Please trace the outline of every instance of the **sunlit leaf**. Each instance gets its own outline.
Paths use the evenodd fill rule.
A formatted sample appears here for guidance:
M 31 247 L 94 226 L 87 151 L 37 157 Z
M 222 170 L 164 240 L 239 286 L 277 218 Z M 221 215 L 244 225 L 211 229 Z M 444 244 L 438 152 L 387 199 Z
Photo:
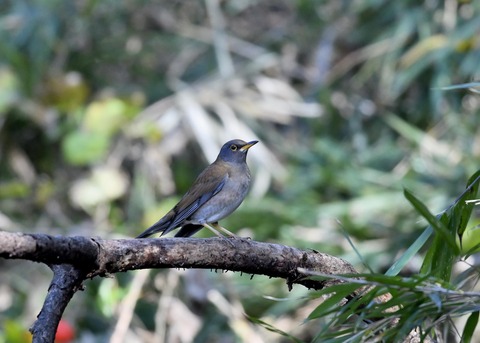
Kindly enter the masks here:
M 446 47 L 448 43 L 448 39 L 446 35 L 442 34 L 435 35 L 431 35 L 424 39 L 419 41 L 416 45 L 411 48 L 401 57 L 400 64 L 401 68 L 408 68 L 422 59 L 425 60 L 427 55 L 439 49 L 442 49 Z
M 451 215 L 452 219 L 450 224 L 455 227 L 461 240 L 463 234 L 470 219 L 472 211 L 474 207 L 474 203 L 468 201 L 476 198 L 478 193 L 480 177 L 480 170 L 474 174 L 470 177 L 467 183 L 467 188 L 463 194 L 457 199 L 453 207 Z
M 480 224 L 474 227 L 470 228 L 467 229 L 462 236 L 462 250 L 464 253 L 465 257 L 468 257 L 477 252 L 480 250 Z
M 91 132 L 93 132 L 105 135 L 110 135 L 116 132 L 127 120 L 126 111 L 127 107 L 124 101 L 116 98 L 109 98 L 94 102 L 88 105 L 85 113 L 84 122 L 85 128 Z

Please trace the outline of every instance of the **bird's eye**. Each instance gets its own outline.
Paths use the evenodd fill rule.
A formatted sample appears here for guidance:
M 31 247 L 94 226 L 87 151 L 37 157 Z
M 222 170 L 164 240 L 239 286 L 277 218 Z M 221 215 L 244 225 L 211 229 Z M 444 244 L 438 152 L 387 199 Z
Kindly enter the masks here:
M 236 151 L 238 149 L 236 145 L 231 145 L 230 148 L 232 151 Z

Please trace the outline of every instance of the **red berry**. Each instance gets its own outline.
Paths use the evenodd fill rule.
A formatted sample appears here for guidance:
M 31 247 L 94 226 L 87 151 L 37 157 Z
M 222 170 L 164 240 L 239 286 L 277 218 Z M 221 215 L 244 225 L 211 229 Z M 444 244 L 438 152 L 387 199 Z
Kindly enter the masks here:
M 55 342 L 58 343 L 67 343 L 71 342 L 74 338 L 75 337 L 75 333 L 73 328 L 71 324 L 67 321 L 62 319 L 59 323 L 55 337 Z

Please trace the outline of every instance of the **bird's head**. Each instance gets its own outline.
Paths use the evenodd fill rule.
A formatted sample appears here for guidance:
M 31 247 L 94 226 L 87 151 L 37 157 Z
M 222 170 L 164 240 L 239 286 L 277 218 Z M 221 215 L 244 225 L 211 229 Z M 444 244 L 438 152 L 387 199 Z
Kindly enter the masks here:
M 248 142 L 242 140 L 236 139 L 227 142 L 223 145 L 217 158 L 217 160 L 221 160 L 227 162 L 237 162 L 241 163 L 246 161 L 246 156 L 249 148 L 259 142 L 255 140 Z

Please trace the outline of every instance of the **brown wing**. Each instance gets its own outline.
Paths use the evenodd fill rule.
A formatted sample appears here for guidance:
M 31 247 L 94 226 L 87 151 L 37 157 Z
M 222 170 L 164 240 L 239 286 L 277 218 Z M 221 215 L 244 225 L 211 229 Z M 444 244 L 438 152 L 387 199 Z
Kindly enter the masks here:
M 221 191 L 228 177 L 228 169 L 227 165 L 221 162 L 215 162 L 206 168 L 197 178 L 189 190 L 172 210 L 174 214 L 170 225 L 164 230 L 163 235 L 182 225 L 184 221 L 188 219 L 193 213 L 219 192 Z
M 207 167 L 197 178 L 190 189 L 182 198 L 176 206 L 163 217 L 149 228 L 139 235 L 137 238 L 144 238 L 161 231 L 163 235 L 173 230 L 178 227 L 183 225 L 184 221 L 190 217 L 193 213 L 219 192 L 221 191 L 228 177 L 229 171 L 228 165 L 220 161 L 217 161 Z

